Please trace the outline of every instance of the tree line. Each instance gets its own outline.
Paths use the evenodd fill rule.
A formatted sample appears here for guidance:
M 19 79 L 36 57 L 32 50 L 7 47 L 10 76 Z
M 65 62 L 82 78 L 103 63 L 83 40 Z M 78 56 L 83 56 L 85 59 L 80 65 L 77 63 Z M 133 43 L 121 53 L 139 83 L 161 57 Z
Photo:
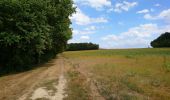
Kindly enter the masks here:
M 86 50 L 95 50 L 99 49 L 99 45 L 98 44 L 88 43 L 71 43 L 67 45 L 67 49 L 65 50 L 70 51 Z
M 161 48 L 166 47 L 170 47 L 170 32 L 166 32 L 162 34 L 156 39 L 151 42 L 151 46 L 155 48 Z
M 0 72 L 3 73 L 7 73 L 12 71 L 14 72 L 26 70 L 31 68 L 35 65 L 49 60 L 50 59 L 54 57 L 59 53 L 63 51 L 66 47 L 67 42 L 72 36 L 72 30 L 70 27 L 71 22 L 69 18 L 75 11 L 75 9 L 73 6 L 73 1 L 71 0 L 0 0 Z

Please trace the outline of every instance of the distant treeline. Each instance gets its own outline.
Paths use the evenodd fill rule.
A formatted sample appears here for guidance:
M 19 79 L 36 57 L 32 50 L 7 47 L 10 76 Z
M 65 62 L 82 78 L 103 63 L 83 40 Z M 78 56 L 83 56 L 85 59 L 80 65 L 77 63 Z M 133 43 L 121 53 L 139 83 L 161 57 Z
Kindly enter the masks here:
M 59 53 L 65 50 L 67 43 L 67 42 L 72 36 L 72 30 L 70 27 L 71 22 L 69 16 L 71 16 L 75 11 L 75 7 L 73 7 L 73 0 L 0 0 L 0 74 L 4 73 L 13 72 L 23 71 L 31 68 L 35 65 L 40 63 L 45 62 L 54 57 Z
M 99 45 L 98 44 L 88 43 L 71 43 L 67 45 L 67 51 L 72 51 L 85 50 L 95 50 L 99 49 Z

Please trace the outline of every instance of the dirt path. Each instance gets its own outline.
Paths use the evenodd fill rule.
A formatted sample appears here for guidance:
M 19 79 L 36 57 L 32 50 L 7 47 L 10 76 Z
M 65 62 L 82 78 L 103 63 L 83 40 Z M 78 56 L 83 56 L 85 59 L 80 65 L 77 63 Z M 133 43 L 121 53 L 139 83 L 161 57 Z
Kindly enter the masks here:
M 58 58 L 53 60 L 49 62 L 41 67 L 34 70 L 18 74 L 1 77 L 0 78 L 0 100 L 27 100 L 31 99 L 34 100 L 38 98 L 48 98 L 51 100 L 62 100 L 64 97 L 64 92 L 66 81 L 64 74 L 65 73 L 67 69 L 64 63 L 64 59 L 61 57 Z
M 63 100 L 64 96 L 65 97 L 64 93 L 65 93 L 64 89 L 66 88 L 66 80 L 64 76 L 64 69 L 65 65 L 63 59 L 59 59 L 58 67 L 59 65 L 60 67 L 60 73 L 58 81 L 58 84 L 54 84 L 57 82 L 55 80 L 50 82 L 51 83 L 47 85 L 43 84 L 45 85 L 40 85 L 38 88 L 33 91 L 31 95 L 33 95 L 29 98 L 32 100 L 42 99 L 55 100 Z M 51 85 L 49 89 L 48 85 Z
M 32 95 L 30 99 L 33 100 L 41 99 L 56 100 L 63 100 L 65 96 L 64 94 L 65 92 L 64 90 L 66 87 L 65 88 L 66 84 L 66 80 L 62 74 L 59 78 L 59 82 L 58 85 L 55 86 L 54 84 L 54 89 L 55 89 L 58 91 L 53 95 L 52 96 L 51 91 L 46 89 L 46 87 L 40 87 L 35 90 Z
M 97 88 L 92 78 L 91 77 L 91 73 L 90 75 L 88 70 L 82 69 L 85 64 L 78 63 L 73 61 L 73 63 L 71 59 L 65 59 L 65 58 L 61 56 L 51 61 L 36 69 L 26 72 L 18 74 L 1 77 L 0 78 L 0 100 L 63 100 L 66 96 L 66 86 L 68 82 L 67 81 L 64 75 L 70 70 L 71 66 L 76 64 L 76 70 L 82 74 L 85 78 L 86 79 L 85 84 L 86 82 L 90 85 L 88 87 L 92 90 L 88 91 L 91 95 L 90 95 L 92 99 L 89 100 L 105 100 L 99 93 Z

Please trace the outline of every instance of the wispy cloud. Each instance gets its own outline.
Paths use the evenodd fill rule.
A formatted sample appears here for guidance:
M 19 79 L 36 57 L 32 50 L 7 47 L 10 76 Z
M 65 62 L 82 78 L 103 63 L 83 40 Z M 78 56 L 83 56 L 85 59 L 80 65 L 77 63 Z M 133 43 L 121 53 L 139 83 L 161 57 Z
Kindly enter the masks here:
M 159 26 L 157 24 L 153 24 L 151 23 L 149 24 L 143 24 L 136 27 L 134 27 L 130 28 L 127 32 L 119 33 L 118 35 L 112 34 L 106 36 L 101 38 L 104 42 L 105 40 L 105 45 L 102 47 L 109 48 L 121 48 L 121 47 L 123 48 L 128 47 L 126 48 L 137 47 L 147 47 L 154 38 L 164 32 L 169 31 L 170 31 L 169 27 L 170 27 L 169 25 L 161 27 L 157 27 Z
M 145 19 L 152 20 L 164 20 L 168 23 L 170 23 L 170 9 L 166 9 L 168 10 L 164 10 L 157 15 L 153 16 L 149 14 L 145 14 L 144 17 Z
M 73 35 L 77 35 L 88 34 L 94 34 L 96 32 L 92 30 L 73 30 Z
M 117 3 L 116 3 L 114 7 L 111 9 L 109 10 L 112 11 L 120 13 L 124 11 L 130 11 L 128 10 L 138 5 L 138 3 L 136 2 L 130 2 L 125 1 Z
M 158 2 L 157 4 L 153 5 L 157 7 L 161 6 Z
M 103 17 L 93 18 L 90 17 L 84 13 L 78 8 L 77 7 L 77 11 L 75 15 L 74 13 L 73 16 L 71 18 L 72 21 L 75 21 L 76 24 L 81 25 L 87 25 L 97 23 L 105 23 L 109 21 L 107 19 Z
M 142 9 L 144 10 L 137 11 L 138 14 L 147 13 L 151 12 L 147 9 Z
M 90 38 L 91 40 L 90 36 L 86 35 L 82 35 L 76 38 L 74 38 L 68 41 L 68 43 L 79 43 L 86 42 L 90 42 Z
M 120 21 L 119 23 L 118 21 L 118 25 L 119 25 L 123 26 L 124 24 L 124 23 Z
M 81 36 L 80 39 L 87 40 L 91 39 L 90 38 L 89 36 Z
M 92 31 L 96 30 L 96 26 L 91 26 L 84 29 L 87 31 Z
M 71 17 L 73 32 L 73 38 L 68 42 L 92 42 L 100 44 L 100 47 L 105 48 L 119 48 L 144 47 L 148 47 L 148 46 L 153 39 L 157 38 L 160 34 L 170 30 L 170 5 L 167 4 L 167 1 L 162 0 L 162 1 L 157 0 L 152 2 L 149 2 L 145 0 L 141 2 L 137 0 L 82 0 L 73 0 L 77 6 L 77 13 L 75 14 Z M 143 15 L 143 18 L 139 17 Z M 111 33 L 113 34 L 108 34 Z
M 74 0 L 75 2 L 82 5 L 86 5 L 96 9 L 97 10 L 103 9 L 105 7 L 111 7 L 112 3 L 111 5 L 111 0 Z

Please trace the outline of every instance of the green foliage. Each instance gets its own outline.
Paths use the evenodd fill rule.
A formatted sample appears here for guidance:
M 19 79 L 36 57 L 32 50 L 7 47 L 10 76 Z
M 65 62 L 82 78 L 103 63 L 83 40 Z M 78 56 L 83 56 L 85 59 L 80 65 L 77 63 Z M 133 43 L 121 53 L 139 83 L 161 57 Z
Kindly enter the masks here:
M 91 43 L 70 43 L 72 44 L 68 44 L 67 47 L 67 51 L 72 51 L 85 50 L 95 50 L 99 49 L 99 45 Z
M 170 33 L 168 32 L 167 32 L 163 34 L 159 37 L 151 42 L 151 46 L 155 48 L 168 47 L 170 47 Z
M 73 1 L 71 0 L 0 0 L 0 66 L 0 71 L 8 71 L 6 72 L 13 71 L 21 71 L 27 69 L 31 66 L 35 64 L 37 64 L 47 60 L 53 57 L 64 50 L 66 46 L 67 40 L 71 38 L 72 32 L 70 26 L 71 22 L 69 18 L 75 11 L 75 9 L 73 6 Z

